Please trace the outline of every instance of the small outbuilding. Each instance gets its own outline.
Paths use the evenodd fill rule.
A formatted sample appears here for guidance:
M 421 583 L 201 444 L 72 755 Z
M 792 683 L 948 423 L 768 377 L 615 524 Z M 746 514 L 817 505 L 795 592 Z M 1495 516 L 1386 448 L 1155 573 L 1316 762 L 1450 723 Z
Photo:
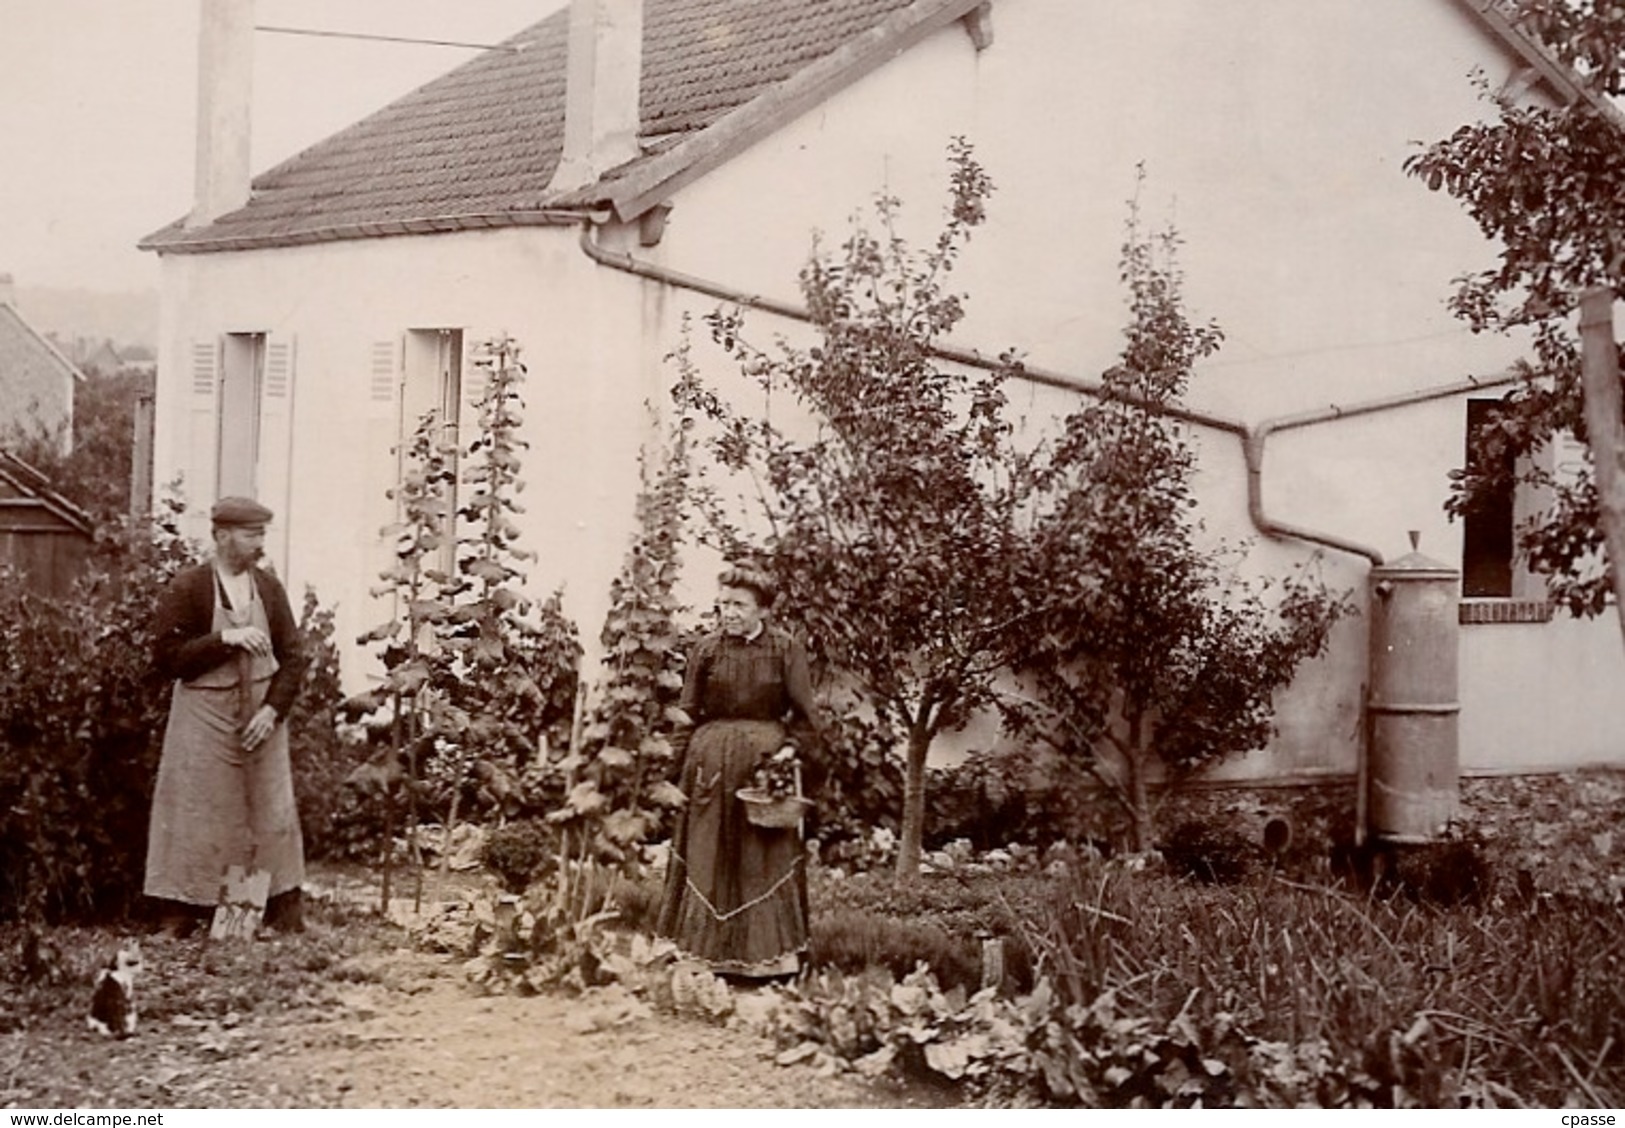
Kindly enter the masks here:
M 83 571 L 95 533 L 89 515 L 55 491 L 43 474 L 13 455 L 0 450 L 0 565 L 16 568 L 30 588 L 44 596 L 65 597 Z

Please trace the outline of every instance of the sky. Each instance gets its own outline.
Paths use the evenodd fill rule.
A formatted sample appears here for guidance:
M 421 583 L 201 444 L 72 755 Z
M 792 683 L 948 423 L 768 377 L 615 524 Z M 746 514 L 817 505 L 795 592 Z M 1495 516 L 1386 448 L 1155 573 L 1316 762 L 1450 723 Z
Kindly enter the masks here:
M 18 286 L 127 290 L 157 286 L 157 257 L 135 249 L 136 241 L 188 211 L 193 182 L 198 12 L 203 0 L 0 0 L 0 273 L 12 273 Z M 256 34 L 253 106 L 253 167 L 256 174 L 466 60 L 477 52 L 456 48 L 319 38 L 261 32 Z M 493 44 L 561 7 L 567 0 L 257 0 L 255 18 L 261 27 L 290 27 Z

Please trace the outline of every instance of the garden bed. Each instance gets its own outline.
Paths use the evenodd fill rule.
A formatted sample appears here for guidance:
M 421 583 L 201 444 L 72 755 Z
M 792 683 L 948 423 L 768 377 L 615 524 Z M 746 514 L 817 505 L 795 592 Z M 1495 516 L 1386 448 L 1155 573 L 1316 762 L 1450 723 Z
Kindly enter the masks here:
M 1613 829 L 1625 800 L 1625 773 L 1466 780 L 1463 820 L 1484 860 L 1485 884 L 1464 902 L 1442 906 L 1398 888 L 1383 896 L 1263 864 L 1228 885 L 1203 882 L 1133 858 L 1102 859 L 1081 848 L 1063 868 L 1038 857 L 999 869 L 980 859 L 898 889 L 886 874 L 815 875 L 812 894 L 815 971 L 789 992 L 739 994 L 710 1018 L 673 1013 L 672 990 L 614 983 L 579 994 L 502 995 L 499 981 L 470 984 L 467 951 L 426 954 L 376 913 L 376 878 L 364 872 L 322 870 L 307 934 L 238 946 L 143 938 L 142 1029 L 124 1042 L 93 1035 L 83 1022 L 93 970 L 123 939 L 112 928 L 52 928 L 26 976 L 17 930 L 0 935 L 0 1103 L 8 1106 L 553 1105 L 863 1106 L 906 1103 L 1612 1105 L 1625 1098 L 1625 916 L 1621 909 L 1622 846 Z M 1283 791 L 1194 793 L 1184 816 L 1233 829 L 1282 806 Z M 981 938 L 1002 935 L 1027 951 L 1010 957 L 1004 995 L 976 997 Z M 487 875 L 458 874 L 445 889 L 427 881 L 429 900 L 489 898 L 496 887 Z M 622 889 L 625 927 L 646 924 L 659 886 L 652 876 Z M 412 882 L 399 874 L 394 908 L 409 925 Z M 937 965 L 931 980 L 908 970 L 916 957 Z M 1295 839 L 1310 859 L 1313 831 Z M 1316 798 L 1329 820 L 1338 804 Z

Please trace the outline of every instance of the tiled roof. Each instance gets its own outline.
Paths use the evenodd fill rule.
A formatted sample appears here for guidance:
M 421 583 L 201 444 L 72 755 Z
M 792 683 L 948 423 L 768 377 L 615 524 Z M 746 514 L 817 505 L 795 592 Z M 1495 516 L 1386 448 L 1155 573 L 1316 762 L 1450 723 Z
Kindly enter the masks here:
M 257 177 L 248 206 L 192 231 L 176 223 L 150 236 L 142 246 L 163 251 L 221 249 L 439 229 L 463 225 L 473 216 L 492 226 L 522 222 L 554 203 L 547 190 L 559 158 L 562 138 L 569 11 L 564 8 L 503 44 L 518 49 L 489 51 Z M 948 7 L 953 0 L 645 0 L 640 130 L 647 153 L 668 152 L 676 141 L 700 131 L 907 8 Z M 573 193 L 570 205 L 590 201 L 590 193 Z
M 142 247 L 170 253 L 224 250 L 374 236 L 570 220 L 560 209 L 584 210 L 608 204 L 624 219 L 640 213 L 673 187 L 713 167 L 928 32 L 975 9 L 978 0 L 644 0 L 643 72 L 640 93 L 642 157 L 612 170 L 588 188 L 558 194 L 548 190 L 561 153 L 569 14 L 566 8 L 507 40 L 506 50 L 489 51 L 259 176 L 247 206 L 190 231 L 178 221 L 143 240 Z M 1450 0 L 1475 17 L 1514 56 L 1536 66 L 1562 98 L 1584 93 L 1502 10 L 1503 0 Z
M 87 535 L 93 533 L 94 526 L 88 514 L 55 490 L 47 478 L 30 464 L 4 450 L 0 450 L 0 498 L 13 503 L 7 507 L 15 513 L 30 507 L 53 515 L 72 528 Z M 19 500 L 32 504 L 27 506 L 16 504 Z

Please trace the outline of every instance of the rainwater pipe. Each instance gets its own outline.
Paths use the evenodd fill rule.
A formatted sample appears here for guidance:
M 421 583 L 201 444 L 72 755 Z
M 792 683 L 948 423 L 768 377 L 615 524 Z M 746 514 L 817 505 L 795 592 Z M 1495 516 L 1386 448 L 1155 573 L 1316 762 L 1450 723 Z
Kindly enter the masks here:
M 1386 562 L 1381 550 L 1333 533 L 1314 530 L 1277 520 L 1265 511 L 1263 496 L 1263 473 L 1267 440 L 1275 433 L 1370 415 L 1515 383 L 1520 378 L 1514 371 L 1483 378 L 1474 377 L 1346 405 L 1337 405 L 1269 418 L 1253 424 L 1179 405 L 1160 404 L 1112 390 L 1095 380 L 1024 363 L 1014 372 L 1017 377 L 1036 384 L 1077 392 L 1095 398 L 1135 404 L 1166 417 L 1235 435 L 1241 443 L 1247 472 L 1248 513 L 1255 530 L 1274 539 L 1298 540 L 1367 559 L 1374 568 Z M 580 246 L 589 259 L 614 270 L 708 296 L 746 308 L 758 309 L 804 323 L 813 321 L 806 308 L 605 249 L 593 238 L 594 224 L 586 221 L 581 227 Z M 1361 734 L 1357 744 L 1357 785 L 1356 843 L 1363 842 L 1369 745 L 1369 701 L 1362 702 Z M 988 371 L 1003 368 L 1003 362 L 972 349 L 932 344 L 928 353 L 940 359 Z
M 1485 378 L 1476 377 L 1347 405 L 1332 405 L 1249 424 L 1228 417 L 1179 405 L 1161 404 L 1109 389 L 1096 380 L 1024 363 L 1013 374 L 1032 383 L 1076 392 L 1100 399 L 1134 404 L 1177 421 L 1203 426 L 1236 436 L 1241 441 L 1247 472 L 1248 517 L 1259 532 L 1273 538 L 1299 540 L 1365 558 L 1378 567 L 1386 560 L 1379 549 L 1331 533 L 1309 529 L 1275 519 L 1266 512 L 1263 500 L 1263 471 L 1267 441 L 1274 433 L 1369 415 L 1514 383 L 1520 378 L 1512 372 Z M 582 224 L 580 244 L 588 258 L 614 270 L 708 296 L 746 308 L 757 309 L 809 324 L 813 320 L 804 306 L 761 295 L 605 249 L 593 238 L 593 223 Z M 940 359 L 988 371 L 1006 367 L 1002 361 L 974 349 L 932 344 L 928 353 Z

